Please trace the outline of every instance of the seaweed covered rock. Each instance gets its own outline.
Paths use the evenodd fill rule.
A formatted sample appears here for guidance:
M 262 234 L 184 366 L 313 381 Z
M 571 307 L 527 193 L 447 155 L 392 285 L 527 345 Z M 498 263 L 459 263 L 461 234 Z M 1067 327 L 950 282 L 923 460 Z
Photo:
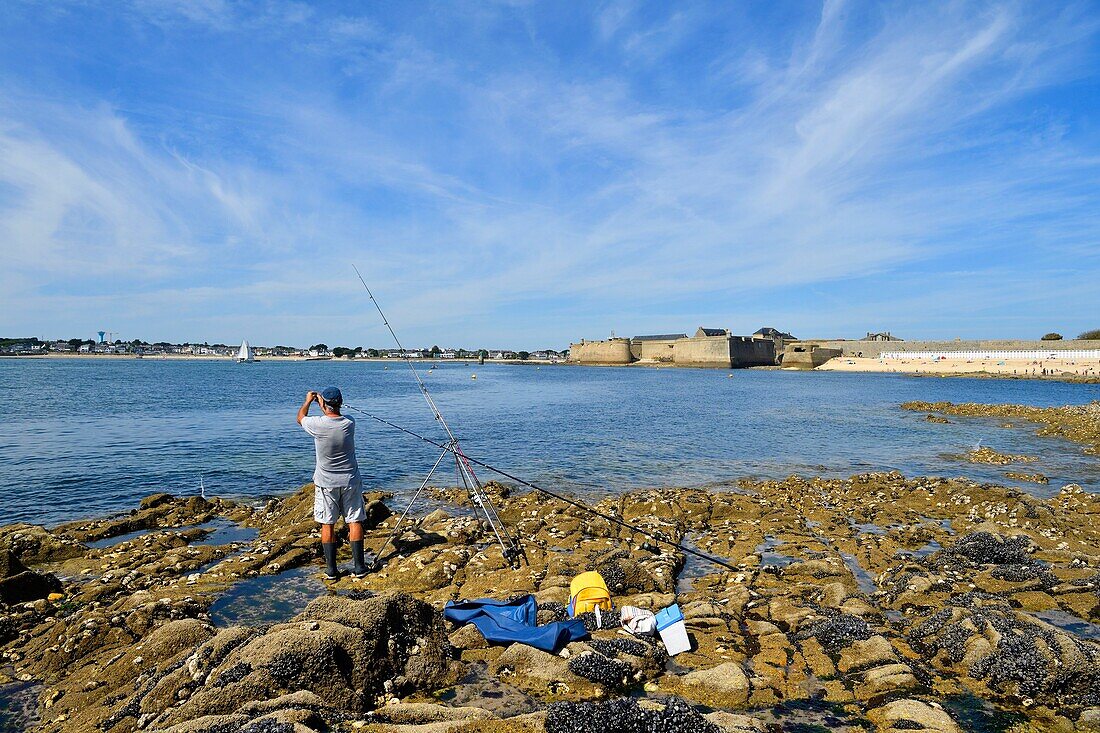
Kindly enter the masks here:
M 972 417 L 992 417 L 1022 419 L 1041 424 L 1039 435 L 1061 436 L 1086 445 L 1085 453 L 1100 454 L 1100 401 L 1094 401 L 1088 404 L 1056 407 L 1037 407 L 1028 405 L 964 403 L 912 401 L 901 404 L 902 409 Z
M 48 530 L 40 526 L 22 523 L 0 527 L 0 550 L 8 550 L 24 564 L 37 564 L 63 560 L 80 556 L 85 552 L 85 548 L 76 541 Z
M 663 701 L 663 705 L 641 706 L 637 700 L 630 698 L 621 698 L 599 703 L 582 702 L 578 703 L 564 702 L 551 705 L 546 714 L 545 729 L 547 733 L 590 733 L 595 730 L 604 733 L 632 733 L 644 731 L 656 733 L 720 733 L 720 729 L 682 699 L 671 697 Z
M 574 688 L 577 682 L 582 682 L 571 671 L 567 660 L 558 655 L 553 654 L 519 643 L 514 643 L 506 648 L 491 665 L 492 671 L 499 676 L 511 680 L 519 688 L 532 693 L 542 693 L 559 689 L 563 683 Z
M 81 520 L 60 525 L 56 530 L 57 534 L 84 542 L 91 542 L 120 536 L 128 533 L 165 527 L 176 527 L 187 524 L 197 524 L 211 519 L 221 504 L 220 500 L 213 501 L 197 496 L 184 498 L 162 493 L 148 496 L 140 503 L 139 508 L 121 516 L 96 520 Z
M 833 654 L 838 654 L 846 647 L 856 641 L 869 639 L 873 633 L 866 620 L 856 616 L 840 613 L 813 624 L 798 633 L 796 638 L 801 639 L 815 638 L 825 650 Z
M 352 600 L 335 596 L 324 596 L 312 601 L 298 618 L 333 622 L 359 629 L 363 634 L 374 678 L 401 677 L 398 687 L 404 686 L 410 689 L 426 688 L 438 683 L 446 676 L 450 651 L 446 628 L 440 611 L 406 593 L 386 593 L 361 600 Z
M 329 729 L 326 720 L 338 720 L 343 717 L 340 712 L 325 707 L 314 694 L 306 692 L 297 692 L 285 695 L 272 700 L 247 704 L 230 714 L 206 716 L 176 724 L 164 729 L 153 724 L 149 729 L 161 733 L 307 733 Z
M 62 584 L 53 574 L 35 572 L 25 567 L 13 553 L 8 550 L 0 550 L 0 603 L 13 604 L 41 599 L 61 590 Z
M 330 711 L 367 712 L 392 694 L 405 694 L 417 689 L 439 687 L 447 674 L 450 653 L 441 616 L 431 606 L 399 592 L 356 600 L 331 595 L 314 600 L 296 619 L 261 630 L 227 629 L 197 647 L 186 657 L 168 665 L 134 695 L 123 701 L 112 716 L 115 722 L 130 717 L 165 728 L 208 717 L 237 715 L 249 707 L 267 714 L 271 701 L 300 693 L 293 707 L 308 710 L 322 718 L 341 717 Z
M 1100 705 L 1100 645 L 1063 632 L 1026 614 L 1015 611 L 1004 602 L 976 595 L 957 598 L 958 605 L 944 609 L 914 627 L 908 635 L 912 647 L 937 666 L 983 681 L 991 691 L 1004 699 L 1022 701 L 1029 705 L 1038 702 L 1069 712 Z
M 491 720 L 495 717 L 492 713 L 481 708 L 470 706 L 454 706 L 431 703 L 414 703 L 402 702 L 388 705 L 375 711 L 371 716 L 372 722 L 392 725 L 415 726 L 454 722 L 469 723 L 475 721 Z
M 588 569 L 597 571 L 604 579 L 610 591 L 615 594 L 654 592 L 665 589 L 666 583 L 659 583 L 640 561 L 625 550 L 618 550 L 595 559 Z
M 961 733 L 961 728 L 943 709 L 915 699 L 898 699 L 868 712 L 868 717 L 880 730 L 889 731 L 921 730 L 936 733 Z
M 1026 536 L 1020 535 L 1006 537 L 985 531 L 981 531 L 962 536 L 950 546 L 926 558 L 925 564 L 932 567 L 951 561 L 979 565 L 987 564 L 1000 565 L 1011 565 L 1030 564 L 1032 560 L 1030 554 L 1033 550 L 1033 544 Z
M 569 660 L 568 666 L 570 671 L 580 677 L 610 688 L 625 688 L 631 684 L 635 669 L 628 662 L 610 657 L 599 652 L 591 651 L 576 656 Z

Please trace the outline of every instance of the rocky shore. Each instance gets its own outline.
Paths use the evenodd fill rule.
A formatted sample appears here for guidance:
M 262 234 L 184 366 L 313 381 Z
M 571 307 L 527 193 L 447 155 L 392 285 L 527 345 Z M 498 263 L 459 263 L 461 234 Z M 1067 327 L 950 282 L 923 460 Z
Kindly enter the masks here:
M 457 489 L 435 488 L 428 509 L 399 539 L 378 573 L 322 584 L 310 486 L 263 506 L 155 494 L 128 515 L 47 529 L 25 524 L 0 527 L 0 708 L 21 695 L 32 712 L 23 723 L 41 731 L 167 731 L 185 733 L 352 731 L 692 731 L 928 730 L 1086 731 L 1100 728 L 1100 498 L 1070 483 L 1045 500 L 1015 489 L 957 479 L 870 472 L 847 479 L 798 478 L 640 491 L 603 500 L 597 508 L 732 563 L 732 572 L 540 495 L 491 484 L 505 521 L 523 538 L 528 562 L 514 570 L 482 536 L 464 496 Z M 686 619 L 693 649 L 670 659 L 659 642 L 589 625 L 593 636 L 554 655 L 524 645 L 490 646 L 472 626 L 455 627 L 441 618 L 446 600 L 536 594 L 540 623 L 564 618 L 570 579 L 590 568 L 605 576 L 616 604 L 658 609 L 677 601 Z M 302 602 L 246 624 L 217 610 L 248 602 L 239 589 L 258 582 L 272 596 L 293 576 L 315 584 Z M 378 548 L 396 520 L 386 495 L 369 495 L 368 546 Z M 963 406 L 935 405 L 921 411 L 970 415 Z M 1047 413 L 998 415 L 1029 420 Z
M 1059 436 L 1086 445 L 1085 452 L 1094 455 L 1100 455 L 1100 401 L 1094 401 L 1088 404 L 1050 407 L 1037 407 L 1022 405 L 937 402 L 912 401 L 901 404 L 902 409 L 928 413 L 932 421 L 944 420 L 938 415 L 949 415 L 967 417 L 1004 418 L 1011 420 L 1020 420 L 1040 425 L 1037 434 L 1043 436 Z M 1005 427 L 1014 427 L 1012 422 L 1003 423 Z
M 157 495 L 123 518 L 66 525 L 52 532 L 22 524 L 0 530 L 5 561 L 0 636 L 8 676 L 39 687 L 39 730 L 216 732 L 234 730 L 590 730 L 591 720 L 608 720 L 603 730 L 766 730 L 785 721 L 816 720 L 827 729 L 956 730 L 973 715 L 1006 716 L 1044 730 L 1088 730 L 1100 720 L 1099 499 L 1071 485 L 1045 501 L 1018 491 L 953 479 L 868 474 L 841 480 L 742 481 L 723 490 L 669 489 L 639 492 L 602 502 L 599 508 L 735 562 L 736 573 L 652 544 L 557 501 L 498 488 L 505 519 L 525 538 L 529 565 L 511 570 L 493 546 L 477 544 L 477 527 L 455 490 L 435 491 L 440 506 L 407 531 L 380 573 L 331 584 L 299 612 L 269 624 L 220 627 L 211 622 L 208 608 L 234 584 L 316 562 L 309 488 L 261 508 Z M 522 645 L 488 646 L 473 627 L 451 628 L 439 614 L 446 599 L 536 593 L 543 622 L 562 618 L 572 576 L 596 568 L 607 578 L 617 604 L 659 608 L 678 600 L 693 638 L 693 650 L 669 660 L 658 643 L 606 629 L 554 656 Z M 257 529 L 251 543 L 204 545 L 205 524 L 218 517 Z M 372 497 L 371 541 L 376 547 L 393 519 L 381 497 Z M 89 548 L 88 543 L 137 531 L 146 533 L 107 547 Z

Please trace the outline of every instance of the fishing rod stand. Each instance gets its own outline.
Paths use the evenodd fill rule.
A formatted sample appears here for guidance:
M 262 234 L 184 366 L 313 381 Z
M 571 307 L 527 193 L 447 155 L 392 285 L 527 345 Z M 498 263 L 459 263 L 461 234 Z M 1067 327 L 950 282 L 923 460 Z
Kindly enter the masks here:
M 521 562 L 526 560 L 522 547 L 510 534 L 501 519 L 490 497 L 476 476 L 470 461 L 464 454 L 455 436 L 413 364 L 396 333 L 357 267 L 352 267 L 401 353 L 406 364 L 429 408 L 448 438 L 446 444 L 435 444 L 444 450 L 412 499 L 414 502 L 448 452 L 454 456 L 458 475 L 469 496 L 475 511 L 482 519 L 481 528 L 484 533 L 491 533 L 501 548 L 503 556 L 513 568 L 518 568 Z M 411 501 L 394 528 L 395 533 L 413 506 Z M 376 567 L 384 545 L 375 559 L 372 567 Z M 391 533 L 388 543 L 395 535 Z
M 469 497 L 482 532 L 489 535 L 500 545 L 503 556 L 512 568 L 518 568 L 526 558 L 520 545 L 507 530 L 485 488 L 473 473 L 466 458 L 458 446 L 457 441 L 453 440 L 447 443 L 409 502 L 400 515 L 395 525 L 375 556 L 370 568 L 373 572 L 378 569 L 384 551 L 395 539 L 417 500 L 447 455 L 451 454 L 454 458 L 458 476 Z

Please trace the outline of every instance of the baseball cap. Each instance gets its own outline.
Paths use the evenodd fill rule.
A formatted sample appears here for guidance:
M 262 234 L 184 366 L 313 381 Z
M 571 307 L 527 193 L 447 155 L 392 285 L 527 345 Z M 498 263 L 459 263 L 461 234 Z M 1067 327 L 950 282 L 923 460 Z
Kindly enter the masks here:
M 327 387 L 320 393 L 325 402 L 333 403 L 342 402 L 342 394 L 339 388 L 332 386 Z

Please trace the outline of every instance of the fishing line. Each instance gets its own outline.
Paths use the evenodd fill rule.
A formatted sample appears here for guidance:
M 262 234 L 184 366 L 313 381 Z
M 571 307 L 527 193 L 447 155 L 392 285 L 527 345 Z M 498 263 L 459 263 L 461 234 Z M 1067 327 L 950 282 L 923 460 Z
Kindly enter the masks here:
M 463 454 L 465 460 L 538 492 L 566 503 L 607 521 L 647 537 L 657 542 L 674 547 L 684 552 L 734 571 L 739 571 L 737 567 L 726 561 L 664 538 L 655 533 L 588 506 L 581 502 L 534 484 L 476 458 Z M 353 410 L 365 416 L 443 450 L 453 452 L 451 447 L 361 409 L 344 403 L 344 408 Z
M 462 450 L 456 437 L 440 411 L 375 297 L 357 267 L 353 264 L 353 268 L 397 346 L 433 415 L 448 437 L 446 448 L 442 443 L 437 446 L 444 449 L 444 455 L 449 451 L 455 458 L 457 470 L 475 506 L 475 511 L 479 508 L 502 550 L 504 557 L 514 565 L 524 558 L 522 546 L 508 531 L 500 518 L 494 503 L 484 490 L 469 461 Z

